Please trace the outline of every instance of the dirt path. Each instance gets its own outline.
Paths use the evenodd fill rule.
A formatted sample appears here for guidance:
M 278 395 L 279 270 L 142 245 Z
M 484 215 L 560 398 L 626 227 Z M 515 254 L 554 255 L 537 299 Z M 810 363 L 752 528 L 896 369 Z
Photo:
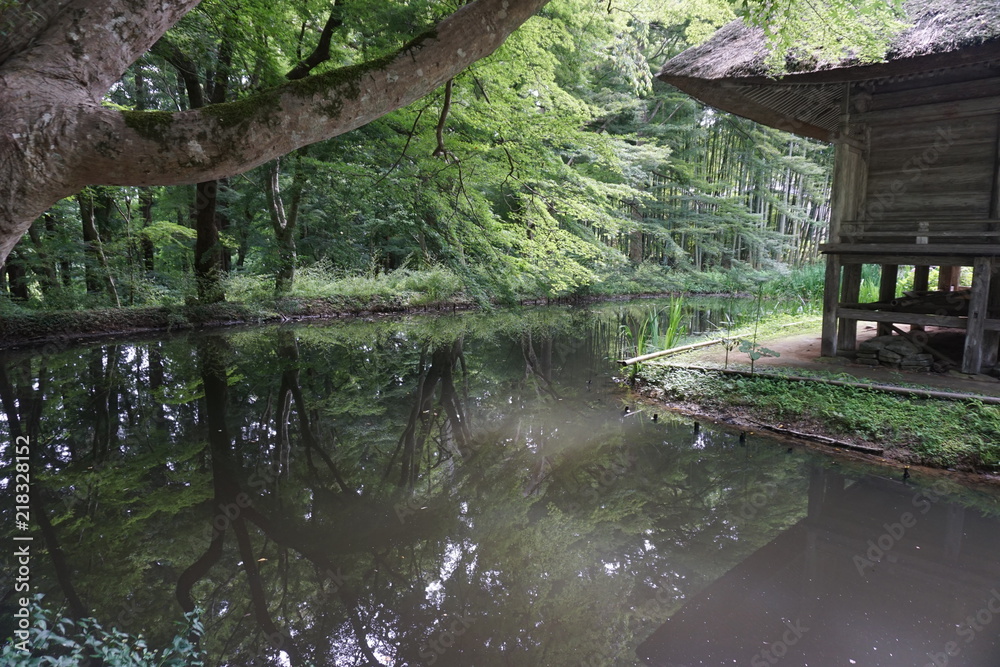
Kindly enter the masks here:
M 821 337 L 817 324 L 816 329 L 784 336 L 780 334 L 760 339 L 757 343 L 779 353 L 780 357 L 765 357 L 755 361 L 755 368 L 762 370 L 793 369 L 802 375 L 820 374 L 824 376 L 845 374 L 861 381 L 892 385 L 916 385 L 939 390 L 993 396 L 1000 396 L 1000 380 L 976 380 L 939 373 L 924 373 L 904 371 L 883 367 L 872 367 L 855 363 L 844 357 L 826 358 L 820 357 Z M 722 345 L 717 345 L 670 357 L 660 362 L 675 365 L 693 365 L 720 368 L 726 365 L 726 352 Z M 729 353 L 729 368 L 748 369 L 750 365 L 746 355 L 735 350 Z M 858 338 L 860 342 L 876 335 L 874 323 L 861 322 L 859 326 Z

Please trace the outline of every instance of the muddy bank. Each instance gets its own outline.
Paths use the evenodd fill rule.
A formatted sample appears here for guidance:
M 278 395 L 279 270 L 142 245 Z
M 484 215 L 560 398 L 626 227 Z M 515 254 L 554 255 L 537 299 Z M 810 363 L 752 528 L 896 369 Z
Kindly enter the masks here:
M 279 302 L 273 309 L 233 303 L 147 308 L 44 312 L 7 316 L 0 320 L 0 349 L 31 347 L 64 346 L 74 343 L 124 335 L 212 328 L 274 322 L 286 322 L 427 312 L 449 312 L 476 308 L 472 302 L 454 302 L 417 307 L 387 302 L 347 304 L 321 299 Z
M 415 305 L 389 298 L 360 302 L 337 297 L 306 299 L 286 299 L 265 305 L 232 303 L 138 308 L 114 308 L 74 311 L 45 311 L 4 315 L 0 320 L 0 349 L 57 346 L 64 347 L 73 343 L 126 335 L 281 322 L 290 322 L 327 319 L 468 311 L 494 307 L 560 305 L 581 305 L 601 302 L 664 298 L 678 295 L 670 293 L 646 293 L 642 294 L 525 299 L 513 304 L 495 302 L 486 304 L 463 298 L 427 304 Z

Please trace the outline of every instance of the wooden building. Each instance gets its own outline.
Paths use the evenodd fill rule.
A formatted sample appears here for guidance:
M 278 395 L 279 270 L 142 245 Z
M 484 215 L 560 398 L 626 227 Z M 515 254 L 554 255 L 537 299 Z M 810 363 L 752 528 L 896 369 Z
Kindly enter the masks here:
M 851 355 L 857 346 L 857 321 L 877 321 L 880 333 L 899 332 L 923 347 L 927 338 L 916 333 L 929 326 L 965 329 L 961 370 L 973 374 L 996 367 L 1000 342 L 1000 24 L 1000 2 L 911 0 L 905 4 L 912 26 L 895 39 L 883 62 L 875 64 L 787 62 L 788 75 L 769 76 L 764 63 L 766 52 L 764 34 L 737 21 L 721 29 L 706 43 L 688 50 L 665 64 L 658 77 L 712 106 L 793 133 L 835 143 L 836 149 L 829 238 L 821 248 L 827 259 L 822 346 L 823 356 Z M 863 264 L 881 266 L 882 286 L 878 303 L 858 304 Z M 896 293 L 899 266 L 914 266 L 914 289 L 905 295 Z M 971 285 L 960 285 L 961 267 L 972 267 Z M 938 285 L 928 285 L 929 268 L 939 267 Z M 896 324 L 911 325 L 905 334 Z

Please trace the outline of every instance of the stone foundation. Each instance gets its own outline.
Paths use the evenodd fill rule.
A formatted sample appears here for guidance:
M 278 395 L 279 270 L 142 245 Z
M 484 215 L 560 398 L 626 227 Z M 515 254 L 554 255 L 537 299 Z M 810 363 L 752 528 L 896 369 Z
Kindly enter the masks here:
M 934 360 L 931 354 L 923 352 L 915 345 L 899 335 L 883 335 L 864 341 L 859 345 L 856 360 L 859 363 L 873 366 L 880 365 L 903 370 L 926 372 L 931 370 Z

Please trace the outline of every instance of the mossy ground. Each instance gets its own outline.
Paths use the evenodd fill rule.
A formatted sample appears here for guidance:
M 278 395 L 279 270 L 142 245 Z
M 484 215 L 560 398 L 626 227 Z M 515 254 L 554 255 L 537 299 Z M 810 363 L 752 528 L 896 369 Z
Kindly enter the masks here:
M 886 459 L 943 468 L 951 467 L 991 472 L 1000 470 L 1000 406 L 985 404 L 978 400 L 947 400 L 920 398 L 883 392 L 875 389 L 793 381 L 767 376 L 743 377 L 686 368 L 649 365 L 639 375 L 645 391 L 666 402 L 719 418 L 749 417 L 758 422 L 777 424 L 884 447 Z

